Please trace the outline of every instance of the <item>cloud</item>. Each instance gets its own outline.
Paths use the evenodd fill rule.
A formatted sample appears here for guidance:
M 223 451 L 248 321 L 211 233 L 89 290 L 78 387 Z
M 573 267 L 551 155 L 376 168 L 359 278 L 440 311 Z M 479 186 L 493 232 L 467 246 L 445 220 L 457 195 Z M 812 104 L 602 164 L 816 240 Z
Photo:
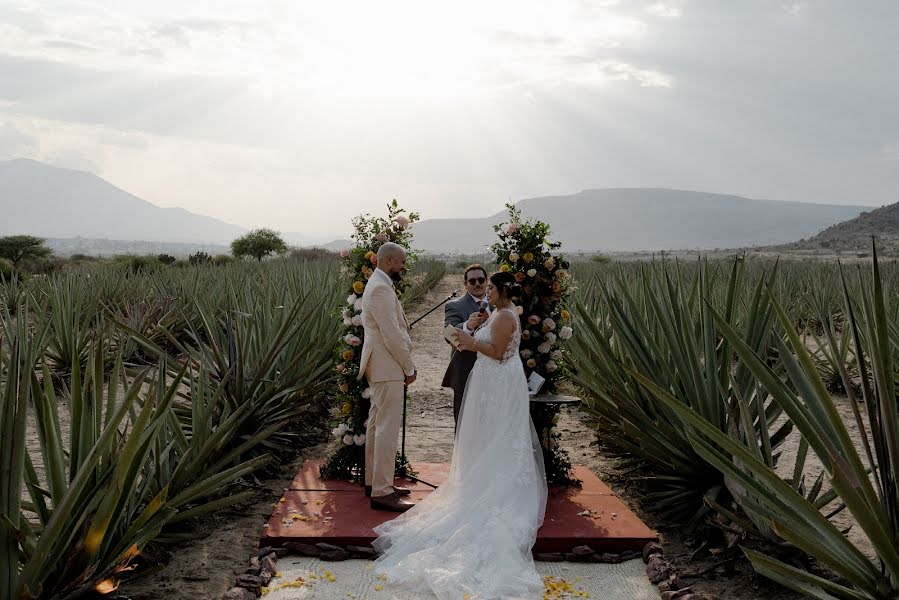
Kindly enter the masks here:
M 682 12 L 680 7 L 669 3 L 657 2 L 650 5 L 645 9 L 647 13 L 654 16 L 670 18 L 676 18 L 681 16 Z

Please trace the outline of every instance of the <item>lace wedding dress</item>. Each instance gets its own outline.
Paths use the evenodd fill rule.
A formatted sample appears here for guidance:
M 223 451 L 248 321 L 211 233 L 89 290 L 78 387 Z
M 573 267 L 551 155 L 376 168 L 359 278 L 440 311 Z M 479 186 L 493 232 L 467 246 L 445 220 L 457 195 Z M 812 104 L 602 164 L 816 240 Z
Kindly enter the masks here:
M 542 453 L 530 416 L 527 383 L 519 354 L 520 326 L 516 330 L 501 362 L 479 354 L 468 381 L 456 436 L 448 479 L 414 507 L 398 517 L 375 528 L 378 537 L 372 544 L 381 555 L 375 562 L 376 573 L 387 577 L 389 583 L 415 592 L 432 593 L 442 600 L 521 598 L 543 598 L 544 585 L 535 568 L 531 554 L 537 531 L 543 521 L 547 492 Z M 474 335 L 479 340 L 489 340 L 496 315 L 506 309 L 499 309 Z

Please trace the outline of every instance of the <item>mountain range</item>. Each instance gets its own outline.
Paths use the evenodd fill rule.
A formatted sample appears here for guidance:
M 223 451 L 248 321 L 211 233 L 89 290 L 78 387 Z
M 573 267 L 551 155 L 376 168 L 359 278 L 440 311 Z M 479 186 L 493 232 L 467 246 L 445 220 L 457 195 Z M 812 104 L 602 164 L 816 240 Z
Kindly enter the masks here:
M 620 189 L 593 189 L 570 195 L 525 199 L 518 203 L 524 217 L 536 218 L 550 223 L 553 239 L 562 242 L 564 252 L 622 251 L 731 248 L 782 244 L 813 236 L 828 227 L 859 216 L 871 207 L 760 200 L 728 195 L 656 188 L 624 188 Z M 49 238 L 79 238 L 222 246 L 246 232 L 245 228 L 183 209 L 158 207 L 90 173 L 59 168 L 31 160 L 19 159 L 0 163 L 0 235 L 29 234 Z M 422 220 L 414 225 L 414 247 L 429 253 L 460 254 L 481 253 L 495 236 L 493 226 L 508 219 L 506 211 L 482 218 Z M 289 245 L 311 245 L 324 241 L 295 233 L 281 233 Z M 336 241 L 325 246 L 342 247 L 347 241 Z

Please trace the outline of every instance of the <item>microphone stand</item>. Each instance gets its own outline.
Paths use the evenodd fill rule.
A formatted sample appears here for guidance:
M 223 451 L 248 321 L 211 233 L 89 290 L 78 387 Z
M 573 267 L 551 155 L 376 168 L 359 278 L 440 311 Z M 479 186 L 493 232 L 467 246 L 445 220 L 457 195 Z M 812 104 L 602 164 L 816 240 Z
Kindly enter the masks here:
M 407 411 L 408 385 L 404 385 L 402 424 L 401 449 L 400 453 L 403 464 L 407 463 L 405 451 Z M 445 304 L 460 295 L 457 289 L 453 293 L 409 324 L 410 331 L 415 324 L 416 324 Z M 418 478 L 408 473 L 407 472 L 406 478 L 429 486 L 436 489 L 438 486 Z

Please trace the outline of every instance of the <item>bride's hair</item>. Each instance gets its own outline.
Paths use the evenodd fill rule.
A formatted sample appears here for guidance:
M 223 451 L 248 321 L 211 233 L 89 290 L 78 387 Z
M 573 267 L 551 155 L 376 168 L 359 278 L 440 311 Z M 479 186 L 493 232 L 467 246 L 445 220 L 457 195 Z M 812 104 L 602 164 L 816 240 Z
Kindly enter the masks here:
M 499 271 L 492 274 L 489 279 L 494 286 L 499 292 L 502 297 L 510 299 L 516 298 L 520 298 L 522 293 L 522 288 L 516 281 L 514 275 L 508 272 Z

